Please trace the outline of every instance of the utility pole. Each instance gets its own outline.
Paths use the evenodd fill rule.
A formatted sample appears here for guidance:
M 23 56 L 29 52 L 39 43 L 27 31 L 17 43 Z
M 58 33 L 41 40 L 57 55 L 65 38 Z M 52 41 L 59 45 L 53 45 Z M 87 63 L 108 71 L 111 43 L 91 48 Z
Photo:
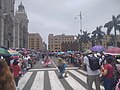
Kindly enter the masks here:
M 80 35 L 81 33 L 80 37 L 78 34 L 78 41 L 79 39 L 78 44 L 78 49 L 80 52 L 82 44 L 80 41 L 80 38 L 83 33 L 82 26 L 82 15 L 80 10 L 80 14 L 77 16 L 79 16 L 80 24 Z M 77 19 L 77 17 L 74 18 Z
M 79 16 L 80 24 L 80 30 L 81 36 L 83 31 L 82 28 L 82 15 L 80 10 L 80 14 L 78 16 Z M 76 19 L 77 19 L 77 15 L 75 18 Z
M 80 16 L 79 14 L 80 18 L 80 30 L 82 36 L 82 31 L 83 33 L 82 28 L 82 15 L 80 10 Z

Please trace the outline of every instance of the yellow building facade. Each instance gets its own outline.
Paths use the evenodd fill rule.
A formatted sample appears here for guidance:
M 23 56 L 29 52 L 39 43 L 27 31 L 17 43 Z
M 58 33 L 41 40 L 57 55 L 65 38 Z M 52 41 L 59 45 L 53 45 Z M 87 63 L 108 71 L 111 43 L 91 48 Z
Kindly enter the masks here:
M 38 34 L 40 33 L 29 33 L 29 49 L 35 50 L 38 51 L 42 51 L 43 49 L 44 48 L 42 39 L 40 35 Z
M 48 39 L 48 50 L 51 51 L 56 52 L 61 51 L 62 47 L 61 49 L 61 44 L 64 42 L 74 42 L 75 41 L 75 37 L 77 36 L 73 35 L 64 35 L 66 34 L 59 35 L 49 34 Z

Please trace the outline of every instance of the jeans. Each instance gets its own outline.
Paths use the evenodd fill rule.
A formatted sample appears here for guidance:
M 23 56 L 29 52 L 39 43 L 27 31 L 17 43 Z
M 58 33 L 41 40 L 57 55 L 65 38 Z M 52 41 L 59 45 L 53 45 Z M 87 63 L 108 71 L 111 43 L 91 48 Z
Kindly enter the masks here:
M 18 85 L 19 77 L 14 77 L 15 83 L 17 87 Z
M 113 79 L 112 81 L 112 78 L 105 78 L 104 76 L 103 81 L 105 83 L 103 83 L 105 90 L 113 90 L 112 83 Z

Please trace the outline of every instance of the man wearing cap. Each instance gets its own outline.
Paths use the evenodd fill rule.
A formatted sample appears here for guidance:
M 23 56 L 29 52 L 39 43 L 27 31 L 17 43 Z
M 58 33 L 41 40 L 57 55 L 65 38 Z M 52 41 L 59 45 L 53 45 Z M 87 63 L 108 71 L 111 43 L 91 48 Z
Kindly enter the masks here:
M 83 62 L 85 65 L 86 63 L 87 73 L 87 90 L 92 90 L 92 85 L 94 81 L 95 83 L 96 89 L 94 90 L 100 90 L 100 80 L 99 76 L 100 74 L 100 70 L 98 70 L 92 71 L 90 68 L 88 55 L 90 57 L 94 56 L 93 55 L 92 51 L 88 50 L 90 51 L 86 51 L 86 53 L 84 53 L 85 55 L 83 59 L 84 59 Z

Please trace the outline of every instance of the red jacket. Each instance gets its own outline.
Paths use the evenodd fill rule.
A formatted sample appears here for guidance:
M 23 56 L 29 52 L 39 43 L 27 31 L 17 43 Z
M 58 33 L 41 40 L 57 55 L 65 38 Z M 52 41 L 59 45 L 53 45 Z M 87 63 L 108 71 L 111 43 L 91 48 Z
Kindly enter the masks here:
M 19 77 L 20 71 L 21 71 L 21 67 L 18 65 L 13 65 L 13 71 L 14 77 Z

